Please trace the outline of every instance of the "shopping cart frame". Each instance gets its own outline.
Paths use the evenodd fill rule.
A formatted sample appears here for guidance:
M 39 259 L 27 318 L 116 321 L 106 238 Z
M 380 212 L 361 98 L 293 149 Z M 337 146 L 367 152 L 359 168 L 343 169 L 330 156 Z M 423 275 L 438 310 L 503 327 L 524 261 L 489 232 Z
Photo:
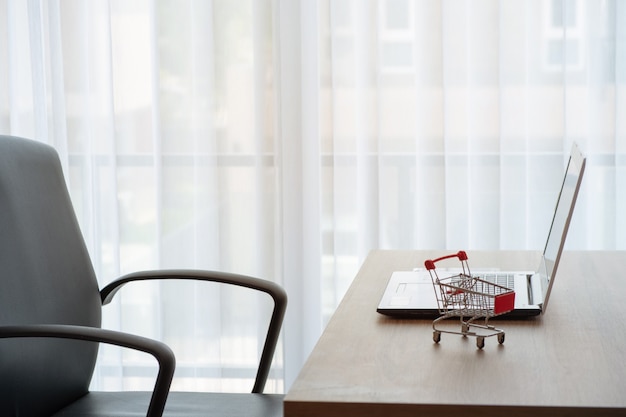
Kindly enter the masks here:
M 486 337 L 496 336 L 499 343 L 503 345 L 505 338 L 505 331 L 488 324 L 489 319 L 513 310 L 514 306 L 515 294 L 513 290 L 501 285 L 493 283 L 472 275 L 468 263 L 468 257 L 465 251 L 460 251 L 456 253 L 431 260 L 426 260 L 424 264 L 431 277 L 438 305 L 440 316 L 433 321 L 433 341 L 438 344 L 441 339 L 441 333 L 448 333 L 476 337 L 476 345 L 481 350 L 484 346 Z M 457 257 L 461 264 L 461 273 L 440 278 L 435 265 L 439 261 Z M 438 326 L 441 321 L 453 317 L 460 317 L 461 331 L 446 330 Z M 480 319 L 484 320 L 482 324 L 476 323 Z

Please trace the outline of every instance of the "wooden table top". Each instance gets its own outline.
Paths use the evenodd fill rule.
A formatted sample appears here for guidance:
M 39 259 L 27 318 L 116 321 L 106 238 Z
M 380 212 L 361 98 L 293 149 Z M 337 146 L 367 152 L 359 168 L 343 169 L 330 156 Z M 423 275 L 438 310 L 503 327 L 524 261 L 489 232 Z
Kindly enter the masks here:
M 414 416 L 419 412 L 436 413 L 441 416 L 452 415 L 513 416 L 531 413 L 535 416 L 575 415 L 626 415 L 626 252 L 564 252 L 546 313 L 539 317 L 521 320 L 498 320 L 494 323 L 506 331 L 506 342 L 500 346 L 495 338 L 486 338 L 484 350 L 477 349 L 474 338 L 443 334 L 439 345 L 432 341 L 432 320 L 388 318 L 375 311 L 391 273 L 396 270 L 409 270 L 447 252 L 403 251 L 377 251 L 370 253 L 285 398 L 285 417 L 340 416 Z M 470 267 L 474 269 L 497 266 L 503 269 L 534 269 L 538 264 L 539 254 L 535 252 L 468 252 Z

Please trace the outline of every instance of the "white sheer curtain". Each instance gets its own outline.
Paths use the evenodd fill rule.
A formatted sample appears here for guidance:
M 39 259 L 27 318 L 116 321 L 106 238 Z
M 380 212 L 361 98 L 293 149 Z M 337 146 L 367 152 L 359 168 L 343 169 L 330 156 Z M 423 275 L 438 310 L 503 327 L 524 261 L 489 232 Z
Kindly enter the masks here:
M 29 137 L 55 145 L 62 156 L 72 196 L 101 284 L 136 269 L 175 267 L 218 269 L 265 277 L 283 284 L 291 297 L 281 346 L 267 390 L 283 392 L 289 386 L 367 253 L 372 249 L 541 249 L 571 142 L 576 141 L 590 161 L 567 246 L 579 249 L 625 249 L 626 49 L 626 4 L 621 1 L 549 0 L 508 1 L 316 0 L 100 0 L 0 0 L 0 133 Z M 105 326 L 162 338 L 176 349 L 178 360 L 177 389 L 249 389 L 267 307 L 263 299 L 247 299 L 214 286 L 166 284 L 130 287 L 114 305 L 105 307 Z M 93 387 L 101 389 L 151 388 L 153 369 L 142 355 L 102 348 Z
M 272 61 L 273 45 L 271 3 L 244 1 L 65 1 L 2 1 L 0 26 L 4 28 L 2 42 L 2 85 L 0 131 L 32 138 L 56 145 L 61 154 L 75 205 L 101 284 L 133 270 L 160 268 L 194 268 L 224 270 L 283 281 L 276 260 L 280 257 L 279 221 L 277 205 Z M 200 389 L 249 390 L 271 307 L 267 302 L 205 284 L 175 284 L 168 282 L 157 285 L 134 285 L 123 291 L 115 305 L 104 307 L 104 326 L 164 339 L 176 351 L 178 361 L 176 389 Z M 94 384 L 97 389 L 150 388 L 154 373 L 147 357 L 114 348 L 103 348 Z M 278 351 L 268 391 L 283 391 L 282 348 Z

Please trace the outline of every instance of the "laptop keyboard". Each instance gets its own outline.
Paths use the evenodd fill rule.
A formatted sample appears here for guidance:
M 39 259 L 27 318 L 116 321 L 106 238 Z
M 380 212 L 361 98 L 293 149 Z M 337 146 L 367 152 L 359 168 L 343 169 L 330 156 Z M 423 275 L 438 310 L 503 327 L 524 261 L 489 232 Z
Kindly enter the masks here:
M 514 285 L 514 274 L 506 273 L 488 273 L 480 276 L 480 278 L 492 283 L 511 289 L 513 289 Z

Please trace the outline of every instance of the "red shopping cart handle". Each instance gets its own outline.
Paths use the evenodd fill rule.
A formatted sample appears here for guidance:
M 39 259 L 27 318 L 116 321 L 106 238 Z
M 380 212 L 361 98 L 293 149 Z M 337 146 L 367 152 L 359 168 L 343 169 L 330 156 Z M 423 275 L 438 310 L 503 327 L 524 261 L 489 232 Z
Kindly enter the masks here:
M 446 259 L 457 257 L 460 261 L 464 261 L 468 260 L 468 257 L 465 251 L 459 251 L 457 253 L 445 256 L 432 260 L 426 260 L 424 264 L 427 270 L 431 270 L 435 269 L 435 263 Z

